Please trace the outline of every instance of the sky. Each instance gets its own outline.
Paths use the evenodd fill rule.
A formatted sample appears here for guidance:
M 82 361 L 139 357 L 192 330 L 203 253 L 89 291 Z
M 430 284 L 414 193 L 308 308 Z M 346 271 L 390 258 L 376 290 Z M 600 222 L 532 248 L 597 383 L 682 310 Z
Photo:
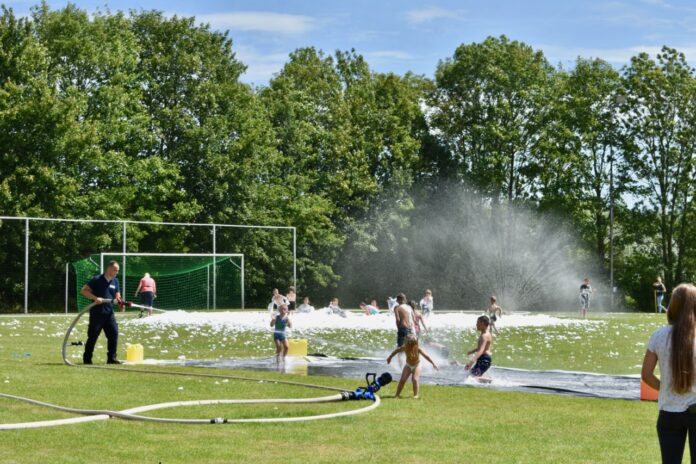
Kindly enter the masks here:
M 209 23 L 213 29 L 229 32 L 238 59 L 248 67 L 242 81 L 263 87 L 280 70 L 292 51 L 309 45 L 330 54 L 338 50 L 354 49 L 365 58 L 374 71 L 402 74 L 406 72 L 432 77 L 439 61 L 451 57 L 458 45 L 484 41 L 486 37 L 503 35 L 542 50 L 551 64 L 571 68 L 577 57 L 604 59 L 619 68 L 640 52 L 657 53 L 664 44 L 683 52 L 692 64 L 696 58 L 696 3 L 692 0 L 635 0 L 613 1 L 589 0 L 317 0 L 199 0 L 195 1 L 167 0 L 73 0 L 73 4 L 89 12 L 99 10 L 159 10 L 170 16 L 195 16 L 200 23 Z M 39 0 L 10 0 L 7 4 L 17 15 L 26 15 Z M 66 6 L 66 1 L 46 0 L 52 10 Z

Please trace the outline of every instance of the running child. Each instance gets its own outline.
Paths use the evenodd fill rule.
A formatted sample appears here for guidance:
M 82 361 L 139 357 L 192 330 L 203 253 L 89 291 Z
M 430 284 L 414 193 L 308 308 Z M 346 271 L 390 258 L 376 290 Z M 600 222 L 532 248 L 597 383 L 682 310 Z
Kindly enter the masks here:
M 492 361 L 491 351 L 492 339 L 491 334 L 489 329 L 490 325 L 490 320 L 486 315 L 478 317 L 477 322 L 476 329 L 481 333 L 479 337 L 477 347 L 467 352 L 467 355 L 472 355 L 468 363 L 466 364 L 465 369 L 470 370 L 470 375 L 477 378 L 481 381 L 490 383 L 490 379 L 481 376 L 490 368 Z
M 412 377 L 414 399 L 419 399 L 419 379 L 421 371 L 420 360 L 421 355 L 432 364 L 435 369 L 439 370 L 438 366 L 426 352 L 419 346 L 417 338 L 412 334 L 405 336 L 404 344 L 396 349 L 388 356 L 387 360 L 388 364 L 397 353 L 404 352 L 406 355 L 406 363 L 403 368 L 401 377 L 396 391 L 395 398 L 399 398 L 405 384 L 409 377 Z
M 286 357 L 288 352 L 289 346 L 287 339 L 286 329 L 287 327 L 292 328 L 292 323 L 288 315 L 288 306 L 285 304 L 281 304 L 279 308 L 279 314 L 274 316 L 271 320 L 270 325 L 274 330 L 273 340 L 276 347 L 276 359 L 280 360 L 282 351 L 282 358 Z
M 502 308 L 497 305 L 497 299 L 494 295 L 490 297 L 490 305 L 486 310 L 484 315 L 486 315 L 489 317 L 491 329 L 497 334 L 500 334 L 495 326 L 495 323 L 499 317 L 502 317 Z

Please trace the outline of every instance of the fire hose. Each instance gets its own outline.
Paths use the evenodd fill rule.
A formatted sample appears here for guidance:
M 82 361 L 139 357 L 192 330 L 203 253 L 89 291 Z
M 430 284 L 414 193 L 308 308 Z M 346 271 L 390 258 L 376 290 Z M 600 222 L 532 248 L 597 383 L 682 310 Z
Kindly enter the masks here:
M 24 402 L 83 416 L 74 418 L 17 423 L 0 424 L 0 430 L 24 429 L 72 424 L 115 418 L 165 423 L 198 424 L 224 424 L 290 422 L 319 420 L 359 414 L 376 409 L 381 403 L 380 397 L 375 393 L 383 386 L 391 382 L 391 375 L 385 372 L 377 379 L 376 374 L 368 373 L 366 377 L 367 385 L 353 391 L 313 384 L 289 381 L 264 379 L 220 374 L 188 373 L 184 372 L 73 364 L 67 357 L 67 346 L 72 331 L 82 316 L 98 303 L 92 303 L 79 312 L 66 331 L 61 350 L 63 361 L 67 366 L 94 369 L 101 369 L 150 374 L 216 378 L 281 384 L 336 391 L 341 393 L 322 397 L 281 399 L 222 399 L 179 401 L 146 405 L 119 411 L 104 409 L 84 409 L 67 407 L 4 393 L 0 393 L 0 397 Z M 187 418 L 162 418 L 146 416 L 139 413 L 174 407 L 237 404 L 298 404 L 335 402 L 362 399 L 371 400 L 370 405 L 357 409 L 332 413 L 291 417 L 265 418 L 228 418 L 220 417 L 199 419 Z M 116 304 L 165 312 L 167 311 L 133 303 L 113 300 L 111 304 Z

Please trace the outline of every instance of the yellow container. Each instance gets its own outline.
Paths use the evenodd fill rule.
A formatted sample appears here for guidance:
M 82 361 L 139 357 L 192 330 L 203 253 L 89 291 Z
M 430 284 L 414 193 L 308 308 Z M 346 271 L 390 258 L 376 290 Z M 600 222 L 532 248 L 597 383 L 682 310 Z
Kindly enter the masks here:
M 142 363 L 144 359 L 144 352 L 142 344 L 135 344 L 133 345 L 127 344 L 127 354 L 126 358 L 128 363 Z
M 308 352 L 307 339 L 289 339 L 288 341 L 289 347 L 288 352 L 288 356 L 307 356 Z

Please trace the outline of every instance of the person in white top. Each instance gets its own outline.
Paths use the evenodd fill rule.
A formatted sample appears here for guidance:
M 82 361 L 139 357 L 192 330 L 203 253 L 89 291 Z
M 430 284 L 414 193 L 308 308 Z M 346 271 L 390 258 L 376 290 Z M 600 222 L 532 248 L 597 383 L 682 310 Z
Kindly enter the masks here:
M 433 299 L 432 292 L 430 289 L 426 289 L 423 297 L 420 301 L 420 306 L 424 317 L 429 317 L 432 312 L 434 308 L 434 304 Z
M 696 331 L 696 287 L 690 284 L 682 284 L 674 289 L 667 310 L 668 325 L 657 330 L 650 337 L 644 358 L 641 375 L 642 380 L 654 389 L 659 390 L 658 403 L 659 412 L 657 422 L 657 431 L 663 463 L 681 463 L 687 435 L 689 435 L 690 455 L 696 457 L 696 362 L 695 353 Z M 658 364 L 662 378 L 655 377 L 654 370 Z
M 315 309 L 310 303 L 310 301 L 309 297 L 304 297 L 303 302 L 297 309 L 298 312 L 305 313 L 310 313 L 315 311 Z
M 268 306 L 269 313 L 273 313 L 275 308 L 279 309 L 281 305 L 286 304 L 284 305 L 289 305 L 289 301 L 284 295 L 280 294 L 278 288 L 273 288 L 272 293 L 272 297 L 271 301 Z
M 328 314 L 336 314 L 341 316 L 342 317 L 347 317 L 347 313 L 339 306 L 339 299 L 335 296 L 330 302 L 327 308 L 325 308 L 325 312 Z

